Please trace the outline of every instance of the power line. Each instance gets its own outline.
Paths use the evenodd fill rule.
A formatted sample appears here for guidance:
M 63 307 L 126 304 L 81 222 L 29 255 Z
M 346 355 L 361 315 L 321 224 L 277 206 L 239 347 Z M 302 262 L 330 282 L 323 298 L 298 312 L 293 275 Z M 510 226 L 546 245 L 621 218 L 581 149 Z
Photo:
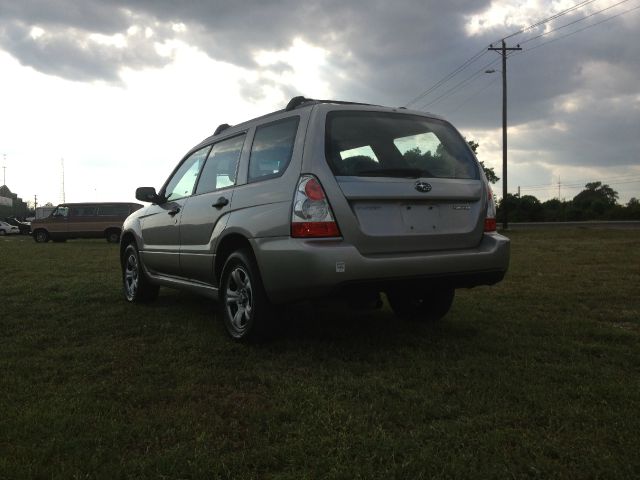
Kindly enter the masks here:
M 604 185 L 622 185 L 636 183 L 640 183 L 640 178 L 636 178 L 630 177 L 625 180 L 615 181 L 610 181 L 606 179 L 593 180 L 578 182 L 569 182 L 561 183 L 563 188 L 574 189 L 584 188 L 587 183 L 601 182 Z M 545 191 L 557 189 L 557 182 L 548 184 L 533 186 L 520 186 L 521 189 L 531 191 Z
M 417 96 L 411 101 L 404 105 L 405 108 L 417 102 L 424 97 L 442 85 L 447 82 L 469 66 L 481 57 L 487 53 L 486 49 L 484 48 L 466 61 L 460 66 L 444 77 L 439 81 L 435 84 Z
M 575 24 L 581 22 L 601 13 L 608 10 L 627 2 L 631 0 L 623 0 L 615 4 L 592 13 L 588 15 L 568 23 L 546 32 L 531 38 L 525 40 L 519 43 L 523 45 L 537 39 L 548 35 L 562 29 Z M 615 18 L 615 16 L 608 18 Z
M 472 74 L 449 89 L 444 92 L 434 99 L 422 105 L 420 108 L 424 109 L 454 94 L 463 87 L 470 82 L 474 80 L 479 76 L 489 67 L 501 60 L 498 58 L 488 63 Z
M 588 29 L 596 26 L 636 10 L 640 9 L 640 4 L 638 6 L 628 9 L 615 15 L 613 15 L 597 22 L 584 27 L 569 33 L 560 36 L 534 46 L 527 49 L 521 52 L 521 54 L 524 54 L 548 44 L 552 43 L 576 34 Z
M 542 43 L 522 51 L 512 52 L 508 55 L 521 55 L 553 42 L 557 41 L 596 26 L 600 24 L 636 10 L 640 9 L 640 5 L 631 8 L 619 13 L 577 30 Z M 473 80 L 480 74 L 476 72 L 469 77 L 428 104 L 423 105 L 422 109 L 436 103 L 441 99 L 443 100 L 456 93 L 468 83 Z M 560 27 L 554 30 L 530 39 L 531 40 L 538 38 L 563 28 Z M 610 8 L 608 7 L 588 16 L 590 17 Z M 622 3 L 630 0 L 624 0 Z M 571 23 L 577 23 L 577 21 Z M 528 40 L 522 43 L 528 42 Z
M 597 0 L 586 0 L 555 14 L 544 19 L 538 21 L 522 29 L 507 36 L 502 39 L 496 41 L 505 40 L 526 32 L 556 19 L 569 13 L 585 6 Z
M 478 60 L 488 51 L 484 48 L 468 59 L 461 65 L 452 71 L 429 88 L 425 90 L 403 106 L 408 107 L 426 97 L 461 73 Z M 527 27 L 523 28 L 504 37 L 505 40 L 521 34 L 543 25 L 595 2 L 596 0 L 585 0 L 574 5 L 555 14 L 535 22 Z M 420 110 L 432 105 L 453 95 L 475 80 L 483 70 L 495 62 L 492 62 L 455 85 L 434 99 L 422 105 Z M 521 44 L 527 43 L 584 20 L 627 2 L 631 0 L 623 0 L 615 4 L 604 8 L 576 20 L 544 33 L 523 41 Z M 577 33 L 619 16 L 640 8 L 640 5 L 583 28 L 541 44 L 540 44 L 521 52 L 516 52 L 519 54 L 525 53 L 541 46 Z

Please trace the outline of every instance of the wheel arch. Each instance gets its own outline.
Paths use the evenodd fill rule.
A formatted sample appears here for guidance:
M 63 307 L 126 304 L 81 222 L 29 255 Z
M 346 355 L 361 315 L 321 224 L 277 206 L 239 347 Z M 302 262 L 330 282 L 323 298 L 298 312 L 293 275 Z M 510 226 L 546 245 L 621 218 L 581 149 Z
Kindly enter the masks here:
M 219 285 L 221 280 L 222 270 L 227 259 L 233 252 L 242 249 L 246 249 L 252 256 L 257 265 L 256 257 L 250 242 L 247 237 L 239 233 L 233 233 L 226 234 L 218 243 L 214 263 L 214 278 L 217 285 Z
M 120 264 L 122 265 L 124 261 L 124 256 L 126 248 L 129 244 L 133 244 L 137 249 L 138 247 L 135 236 L 132 232 L 126 231 L 121 233 L 120 244 Z

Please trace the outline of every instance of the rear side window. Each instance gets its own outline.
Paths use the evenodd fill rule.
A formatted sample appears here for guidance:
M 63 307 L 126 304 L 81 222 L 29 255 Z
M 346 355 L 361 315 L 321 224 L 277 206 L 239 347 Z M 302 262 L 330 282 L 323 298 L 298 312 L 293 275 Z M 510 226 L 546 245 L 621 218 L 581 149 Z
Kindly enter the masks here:
M 97 210 L 97 216 L 128 216 L 129 212 L 129 205 L 100 205 Z
M 70 208 L 69 214 L 73 217 L 88 217 L 96 215 L 96 206 L 75 206 Z
M 239 136 L 224 140 L 214 145 L 211 150 L 201 173 L 196 189 L 196 194 L 208 193 L 217 190 L 234 185 L 236 181 L 237 167 L 246 135 L 244 134 Z
M 291 158 L 298 125 L 299 121 L 299 117 L 295 116 L 284 120 L 258 127 L 256 131 L 251 152 L 249 164 L 249 173 L 248 180 L 251 182 L 279 176 L 284 172 L 289 163 Z
M 328 113 L 327 118 L 325 148 L 328 163 L 335 175 L 354 176 L 379 176 L 386 177 L 478 179 L 478 170 L 474 159 L 461 136 L 447 123 L 440 120 L 417 116 L 391 113 L 373 112 L 356 112 L 343 111 Z

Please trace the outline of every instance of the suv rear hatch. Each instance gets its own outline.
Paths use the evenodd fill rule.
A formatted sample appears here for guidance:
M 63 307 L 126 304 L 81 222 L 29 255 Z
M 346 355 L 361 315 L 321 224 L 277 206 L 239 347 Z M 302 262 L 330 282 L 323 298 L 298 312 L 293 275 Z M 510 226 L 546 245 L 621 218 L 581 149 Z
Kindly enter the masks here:
M 365 254 L 379 254 L 472 248 L 480 242 L 483 232 L 486 207 L 486 189 L 476 161 L 461 135 L 448 123 L 438 119 L 404 113 L 369 111 L 351 111 L 341 110 L 327 113 L 325 147 L 326 158 L 347 204 L 348 208 L 340 208 L 343 203 L 330 200 L 343 236 Z

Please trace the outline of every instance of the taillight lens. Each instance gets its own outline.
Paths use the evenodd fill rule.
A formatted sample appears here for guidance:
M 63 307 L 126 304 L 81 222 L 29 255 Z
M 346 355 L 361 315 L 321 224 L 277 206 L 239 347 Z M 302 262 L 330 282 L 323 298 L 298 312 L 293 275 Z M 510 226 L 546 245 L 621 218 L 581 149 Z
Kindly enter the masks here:
M 291 224 L 291 236 L 298 238 L 332 237 L 340 236 L 340 232 L 337 224 L 333 216 L 328 200 L 320 183 L 313 175 L 305 175 L 301 176 L 296 189 L 294 200 Z
M 493 193 L 490 186 L 487 185 L 488 196 L 487 209 L 486 215 L 484 223 L 484 232 L 492 232 L 496 231 L 497 227 L 496 216 L 496 207 Z

